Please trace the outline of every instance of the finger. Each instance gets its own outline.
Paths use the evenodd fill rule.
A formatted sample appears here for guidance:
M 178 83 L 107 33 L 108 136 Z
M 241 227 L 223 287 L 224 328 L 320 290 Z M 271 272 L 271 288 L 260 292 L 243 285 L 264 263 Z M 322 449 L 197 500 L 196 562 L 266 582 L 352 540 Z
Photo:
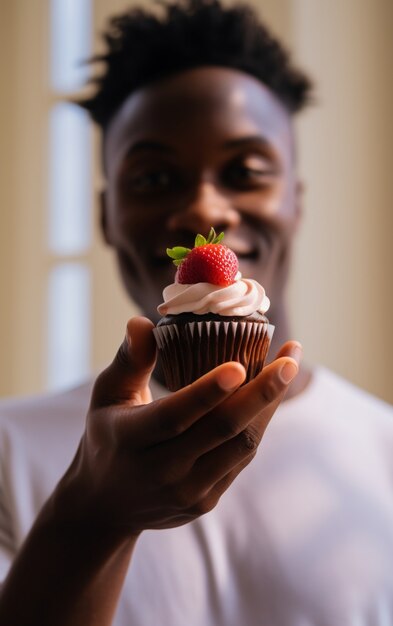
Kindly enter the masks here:
M 228 419 L 226 414 L 238 416 L 237 420 L 233 420 L 235 428 L 234 437 L 238 434 L 249 424 L 252 419 L 259 415 L 263 414 L 266 409 L 270 407 L 274 409 L 281 400 L 285 394 L 289 385 L 298 373 L 301 356 L 301 350 L 296 350 L 293 357 L 280 357 L 264 368 L 256 378 L 240 389 L 227 405 L 222 407 L 223 417 L 228 423 Z
M 133 317 L 127 324 L 126 335 L 111 365 L 102 372 L 95 383 L 92 398 L 92 405 L 96 407 L 117 404 L 129 404 L 140 403 L 146 395 L 149 380 L 155 364 L 156 354 L 156 346 L 152 330 L 154 326 L 151 321 L 143 317 Z
M 227 362 L 212 370 L 190 385 L 137 411 L 133 411 L 132 421 L 125 413 L 122 417 L 122 421 L 118 427 L 122 429 L 122 436 L 126 445 L 130 440 L 139 447 L 152 447 L 163 442 L 176 438 L 192 426 L 195 422 L 208 413 L 237 390 L 244 381 L 246 376 L 245 368 L 238 362 Z
M 219 388 L 230 390 L 229 397 L 245 381 L 243 376 L 240 383 L 236 378 L 236 368 L 239 372 L 240 363 L 230 362 L 216 368 L 191 385 L 181 390 L 166 400 L 165 409 L 162 415 L 162 421 L 158 424 L 159 431 L 156 442 L 167 440 L 179 435 L 186 430 L 205 413 L 209 412 L 217 405 L 225 400 Z M 295 341 L 287 341 L 278 352 L 279 357 L 288 356 L 296 362 L 296 374 L 302 354 L 302 347 L 300 343 Z M 218 388 L 211 387 L 210 392 L 205 389 L 205 383 L 209 385 L 217 375 L 221 380 L 216 380 Z M 184 413 L 180 421 L 174 411 L 180 411 Z M 203 380 L 203 389 L 199 384 Z M 287 382 L 284 387 L 286 392 Z M 188 412 L 188 419 L 185 418 Z M 215 398 L 217 392 L 219 396 Z M 227 380 L 222 379 L 226 376 Z M 188 394 L 192 391 L 192 395 Z
M 216 483 L 226 476 L 241 463 L 246 462 L 250 462 L 255 455 L 259 444 L 264 433 L 255 428 L 247 428 L 235 437 L 217 447 L 205 454 L 196 461 L 190 471 L 190 479 L 198 490 L 203 490 Z
M 254 425 L 262 435 L 275 410 L 283 398 L 290 383 L 297 374 L 299 366 L 298 361 L 291 357 L 280 357 L 265 367 L 256 378 L 245 385 L 202 420 L 195 424 L 183 435 L 179 444 L 183 454 L 195 460 L 210 450 L 237 436 L 254 420 L 259 419 Z M 300 352 L 298 351 L 296 359 L 300 360 Z
M 303 349 L 301 344 L 296 341 L 292 340 L 288 341 L 282 345 L 275 358 L 278 359 L 278 358 L 287 356 L 295 359 L 299 364 L 302 357 Z
M 131 366 L 132 374 L 133 384 L 139 388 L 143 387 L 149 384 L 150 379 L 156 360 L 156 343 L 152 331 L 154 327 L 153 323 L 146 317 L 135 317 L 130 319 L 127 325 L 127 330 L 124 344 L 124 350 L 125 364 Z M 122 356 L 122 353 L 117 356 Z
M 250 422 L 246 428 L 237 435 L 215 447 L 198 458 L 194 462 L 193 457 L 195 453 L 194 449 L 188 450 L 184 442 L 169 442 L 169 449 L 167 445 L 161 465 L 167 465 L 168 459 L 173 458 L 175 444 L 178 449 L 176 456 L 176 467 L 180 468 L 183 473 L 185 468 L 189 477 L 188 482 L 190 492 L 203 493 L 246 459 L 250 462 L 256 453 L 266 428 L 267 423 L 266 416 L 259 415 Z M 171 476 L 175 475 L 173 464 L 169 466 Z

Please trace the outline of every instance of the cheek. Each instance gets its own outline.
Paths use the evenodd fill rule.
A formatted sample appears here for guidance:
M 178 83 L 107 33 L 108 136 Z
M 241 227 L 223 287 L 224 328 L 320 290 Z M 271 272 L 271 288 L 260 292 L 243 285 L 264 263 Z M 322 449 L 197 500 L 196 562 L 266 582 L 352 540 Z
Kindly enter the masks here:
M 161 195 L 150 199 L 143 196 L 139 196 L 135 193 L 131 194 L 126 183 L 122 183 L 120 179 L 113 189 L 110 205 L 111 221 L 114 229 L 121 238 L 132 236 L 139 245 L 144 237 L 156 239 L 157 233 L 165 232 L 168 216 L 172 213 L 179 202 L 179 198 L 166 198 Z
M 291 196 L 288 184 L 286 184 L 284 180 L 280 179 L 253 192 L 239 194 L 236 200 L 237 206 L 241 207 L 242 213 L 249 216 L 257 222 L 266 223 L 279 219 L 283 216 L 289 215 L 289 208 L 291 201 Z
M 270 298 L 270 294 L 275 300 L 281 292 L 286 281 L 290 263 L 292 238 L 290 234 L 290 225 L 288 221 L 277 220 L 265 220 L 259 223 L 259 231 L 258 235 L 259 245 L 259 258 L 257 263 L 253 269 L 253 276 L 264 286 Z
M 107 229 L 110 241 L 116 247 L 124 247 L 131 243 L 135 243 L 138 241 L 143 240 L 144 234 L 148 229 L 148 217 L 145 211 L 137 209 L 139 207 L 131 207 L 129 203 L 120 190 L 113 186 L 112 191 L 108 196 L 106 217 Z
M 288 183 L 287 178 L 282 178 L 274 185 L 266 190 L 264 198 L 264 216 L 281 219 L 290 218 L 292 213 L 294 213 L 294 195 L 292 185 Z
M 282 204 L 284 195 L 283 192 L 283 185 L 279 185 L 275 188 L 270 190 L 265 194 L 264 203 L 264 216 L 268 218 L 274 218 L 280 214 L 282 210 Z
M 297 222 L 296 208 L 294 200 L 295 197 L 291 186 L 282 182 L 266 190 L 265 192 L 248 212 L 248 215 L 252 220 L 259 237 L 261 249 L 261 256 L 264 264 L 275 265 L 280 264 L 282 258 L 290 246 L 296 230 Z

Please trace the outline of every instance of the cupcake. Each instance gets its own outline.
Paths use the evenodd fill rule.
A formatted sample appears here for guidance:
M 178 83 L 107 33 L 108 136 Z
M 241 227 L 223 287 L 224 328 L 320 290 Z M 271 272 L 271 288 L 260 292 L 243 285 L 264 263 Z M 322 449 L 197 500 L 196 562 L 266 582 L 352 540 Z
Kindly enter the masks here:
M 163 316 L 154 331 L 166 384 L 170 391 L 175 391 L 189 384 L 213 368 L 226 361 L 238 361 L 246 368 L 246 382 L 251 380 L 262 370 L 268 351 L 274 328 L 265 315 L 270 303 L 262 286 L 255 280 L 242 278 L 238 268 L 238 260 L 234 252 L 221 243 L 224 234 L 217 235 L 212 227 L 207 238 L 197 235 L 193 249 L 177 246 L 166 251 L 177 267 L 175 282 L 163 290 L 163 303 L 159 305 L 158 312 Z

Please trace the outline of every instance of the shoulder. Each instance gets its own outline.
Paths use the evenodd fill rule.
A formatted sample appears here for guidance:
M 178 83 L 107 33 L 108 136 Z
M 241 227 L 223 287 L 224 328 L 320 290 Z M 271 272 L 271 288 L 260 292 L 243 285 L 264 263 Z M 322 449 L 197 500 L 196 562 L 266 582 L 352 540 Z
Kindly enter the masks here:
M 329 453 L 336 457 L 339 449 L 343 448 L 343 453 L 353 460 L 356 454 L 364 459 L 375 453 L 376 457 L 390 459 L 393 451 L 393 407 L 326 368 L 317 366 L 313 373 L 313 377 L 307 389 L 301 394 L 283 403 L 280 412 L 282 419 L 281 431 L 287 429 L 291 432 L 296 432 L 297 438 L 312 440 L 312 445 L 319 449 L 329 450 Z
M 317 396 L 319 399 L 319 403 L 328 408 L 333 409 L 339 414 L 348 418 L 355 412 L 358 417 L 367 419 L 371 417 L 385 419 L 392 422 L 393 418 L 393 407 L 379 398 L 362 389 L 335 373 L 323 367 L 317 367 L 314 373 L 314 384 L 312 385 L 311 392 L 315 401 Z
M 79 386 L 60 393 L 55 393 L 25 397 L 4 399 L 0 401 L 0 446 L 7 449 L 16 445 L 21 446 L 37 447 L 50 446 L 54 441 L 59 442 L 63 441 L 65 446 L 75 445 L 81 436 L 89 403 L 92 382 L 90 381 Z
M 286 410 L 291 411 L 310 411 L 315 415 L 329 413 L 340 418 L 348 419 L 355 414 L 359 417 L 381 416 L 381 419 L 393 420 L 393 410 L 392 406 L 324 367 L 319 366 L 314 369 L 311 380 L 307 388 L 300 394 L 284 403 Z
M 38 395 L 19 397 L 11 397 L 0 400 L 0 424 L 4 424 L 10 421 L 22 424 L 30 422 L 33 416 L 40 420 L 52 419 L 65 414 L 67 415 L 72 414 L 83 407 L 87 410 L 93 384 L 90 380 L 80 385 L 61 392 Z
M 313 376 L 307 388 L 300 394 L 283 403 L 277 413 L 277 431 L 282 436 L 288 432 L 296 437 L 298 441 L 311 440 L 316 447 L 326 449 L 331 445 L 331 454 L 342 445 L 348 451 L 351 446 L 353 455 L 355 447 L 370 452 L 373 448 L 379 453 L 386 451 L 390 456 L 393 450 L 393 407 L 331 371 L 323 367 L 316 367 L 313 372 Z

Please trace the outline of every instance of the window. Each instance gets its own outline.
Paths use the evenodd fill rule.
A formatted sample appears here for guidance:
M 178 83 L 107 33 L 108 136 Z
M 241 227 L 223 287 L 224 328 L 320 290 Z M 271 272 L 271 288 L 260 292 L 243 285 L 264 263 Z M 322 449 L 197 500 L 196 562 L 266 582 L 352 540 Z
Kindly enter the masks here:
M 92 146 L 90 125 L 87 115 L 75 105 L 67 102 L 85 83 L 88 77 L 88 68 L 85 62 L 91 53 L 91 37 L 92 25 L 90 0 L 51 0 L 50 31 L 50 68 L 49 85 L 51 106 L 48 114 L 49 158 L 49 169 L 47 250 L 49 258 L 47 277 L 47 332 L 46 382 L 48 390 L 55 390 L 74 384 L 89 374 L 90 366 L 90 320 L 91 280 L 88 259 L 91 246 L 92 172 L 91 160 Z

